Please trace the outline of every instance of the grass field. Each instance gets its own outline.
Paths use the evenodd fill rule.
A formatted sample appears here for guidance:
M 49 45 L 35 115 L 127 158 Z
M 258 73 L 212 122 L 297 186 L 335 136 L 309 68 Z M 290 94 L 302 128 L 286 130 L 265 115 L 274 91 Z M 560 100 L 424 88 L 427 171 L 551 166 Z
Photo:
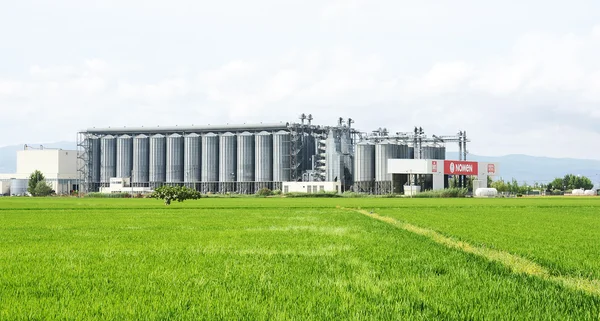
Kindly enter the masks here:
M 594 291 L 581 291 L 546 278 L 516 272 L 505 264 L 435 242 L 429 238 L 348 209 L 360 208 L 402 222 L 429 229 L 447 237 L 518 256 L 547 268 L 554 275 L 573 276 L 595 283 L 600 277 L 600 199 L 369 199 L 202 199 L 164 207 L 160 201 L 140 199 L 52 199 L 0 198 L 0 320 L 95 319 L 99 320 L 210 319 L 286 320 L 367 319 L 463 320 L 467 319 L 596 320 L 600 318 L 600 294 Z

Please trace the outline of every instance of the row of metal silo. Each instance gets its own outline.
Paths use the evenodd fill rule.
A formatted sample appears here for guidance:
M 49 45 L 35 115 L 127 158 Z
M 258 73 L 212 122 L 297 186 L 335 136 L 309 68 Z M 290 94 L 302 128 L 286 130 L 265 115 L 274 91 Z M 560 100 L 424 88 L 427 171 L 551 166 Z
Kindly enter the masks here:
M 141 186 L 150 183 L 182 183 L 211 182 L 227 183 L 252 182 L 278 182 L 290 180 L 290 132 L 282 131 L 274 133 L 264 131 L 257 133 L 243 132 L 238 134 L 229 132 L 220 134 L 210 133 L 201 134 L 193 133 L 184 135 L 178 134 L 164 135 L 160 134 L 150 135 L 141 134 L 133 137 L 128 135 L 116 136 L 88 137 L 88 150 L 90 159 L 90 181 L 107 185 L 111 177 L 132 177 L 132 183 Z
M 392 193 L 393 189 L 392 174 L 388 174 L 388 168 L 387 164 L 389 159 L 413 159 L 417 157 L 414 147 L 404 144 L 389 140 L 377 142 L 365 141 L 360 142 L 355 146 L 354 173 L 354 190 L 360 192 L 382 194 Z M 445 159 L 445 147 L 441 146 L 424 146 L 421 151 L 421 159 Z
M 368 141 L 362 141 L 357 144 L 355 148 L 354 169 L 354 178 L 355 182 L 381 181 L 392 181 L 392 175 L 388 173 L 387 162 L 390 159 L 413 159 L 415 155 L 414 147 L 404 144 L 400 144 L 393 141 L 383 141 L 376 143 Z M 445 147 L 441 146 L 424 146 L 422 152 L 421 159 L 445 159 Z
M 421 159 L 435 159 L 444 160 L 446 155 L 446 151 L 444 146 L 425 146 L 422 148 L 422 152 Z

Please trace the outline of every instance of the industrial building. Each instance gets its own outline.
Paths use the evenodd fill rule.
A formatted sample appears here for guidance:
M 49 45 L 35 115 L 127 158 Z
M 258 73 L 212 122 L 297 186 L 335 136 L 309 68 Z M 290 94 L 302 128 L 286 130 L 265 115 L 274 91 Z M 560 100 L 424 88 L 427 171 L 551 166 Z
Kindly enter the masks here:
M 466 161 L 423 159 L 388 159 L 388 172 L 392 177 L 393 193 L 407 193 L 406 187 L 409 186 L 409 193 L 414 194 L 426 189 L 429 190 L 440 190 L 448 187 L 448 177 L 456 175 L 473 176 L 473 192 L 480 188 L 487 188 L 487 178 L 490 176 L 497 176 L 499 173 L 499 163 Z
M 386 128 L 364 133 L 354 128 L 352 119 L 338 119 L 337 124 L 330 126 L 313 124 L 312 116 L 302 114 L 299 122 L 289 123 L 225 125 L 119 128 L 92 128 L 78 133 L 78 143 L 80 163 L 79 170 L 82 192 L 94 192 L 110 186 L 111 178 L 127 178 L 133 188 L 155 188 L 165 184 L 190 186 L 204 193 L 231 193 L 251 194 L 263 188 L 282 190 L 283 182 L 339 182 L 340 191 L 351 190 L 362 193 L 383 194 L 394 192 L 392 175 L 388 171 L 388 159 L 445 159 L 445 144 L 458 142 L 461 160 L 466 159 L 466 131 L 450 136 L 427 136 L 420 127 L 413 131 L 390 133 Z
M 65 195 L 79 189 L 78 184 L 79 180 L 77 151 L 73 150 L 52 149 L 48 149 L 41 146 L 33 148 L 30 146 L 25 145 L 23 150 L 17 152 L 17 160 L 16 173 L 0 174 L 0 195 L 5 195 L 20 196 L 27 195 L 28 181 L 29 177 L 34 171 L 39 170 L 45 177 L 46 181 L 58 195 Z

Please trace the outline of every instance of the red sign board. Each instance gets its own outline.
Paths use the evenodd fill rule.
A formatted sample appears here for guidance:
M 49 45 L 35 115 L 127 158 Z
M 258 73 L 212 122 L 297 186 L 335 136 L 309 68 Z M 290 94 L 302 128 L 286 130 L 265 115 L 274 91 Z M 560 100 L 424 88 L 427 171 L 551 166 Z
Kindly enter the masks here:
M 478 175 L 478 163 L 469 161 L 456 161 L 446 160 L 444 163 L 444 174 L 451 175 Z
M 436 173 L 438 170 L 438 168 L 437 161 L 432 161 L 432 172 Z

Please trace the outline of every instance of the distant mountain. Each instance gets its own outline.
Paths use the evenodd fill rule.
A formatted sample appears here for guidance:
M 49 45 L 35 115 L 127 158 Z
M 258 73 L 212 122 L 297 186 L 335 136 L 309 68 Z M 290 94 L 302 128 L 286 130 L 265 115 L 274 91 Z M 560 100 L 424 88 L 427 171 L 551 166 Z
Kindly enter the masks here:
M 600 175 L 600 160 L 595 160 L 564 158 L 558 158 L 540 157 L 516 154 L 503 156 L 492 157 L 469 154 L 466 158 L 469 160 L 487 162 L 498 162 L 500 171 L 499 176 L 506 180 L 514 178 L 521 183 L 526 182 L 531 184 L 535 182 L 544 183 L 549 182 L 558 177 L 562 177 L 567 174 L 583 175 L 591 179 L 595 185 L 599 185 Z M 454 152 L 447 152 L 447 159 L 458 159 L 458 153 Z
M 510 155 L 494 157 L 469 154 L 467 158 L 470 160 L 488 162 L 496 162 L 500 163 L 500 175 L 503 179 L 508 180 L 515 178 L 521 183 L 525 182 L 530 183 L 538 182 L 545 183 L 552 181 L 555 177 L 562 177 L 566 174 L 584 175 L 592 180 L 594 184 L 598 185 L 600 180 L 600 160 L 588 160 L 582 159 L 560 158 L 539 157 L 524 155 Z M 24 149 L 23 145 L 0 147 L 0 173 L 14 173 L 16 170 L 16 151 Z M 50 144 L 42 144 L 46 148 L 76 149 L 76 142 L 59 142 Z M 447 152 L 447 159 L 458 159 L 458 152 Z M 30 146 L 39 147 L 39 144 Z
M 23 145 L 19 145 L 0 147 L 0 173 L 8 174 L 16 172 L 16 155 L 17 151 L 24 149 L 24 143 Z M 76 142 L 56 142 L 58 143 L 40 144 L 27 144 L 35 149 L 39 148 L 42 144 L 44 148 L 55 149 L 76 150 Z

